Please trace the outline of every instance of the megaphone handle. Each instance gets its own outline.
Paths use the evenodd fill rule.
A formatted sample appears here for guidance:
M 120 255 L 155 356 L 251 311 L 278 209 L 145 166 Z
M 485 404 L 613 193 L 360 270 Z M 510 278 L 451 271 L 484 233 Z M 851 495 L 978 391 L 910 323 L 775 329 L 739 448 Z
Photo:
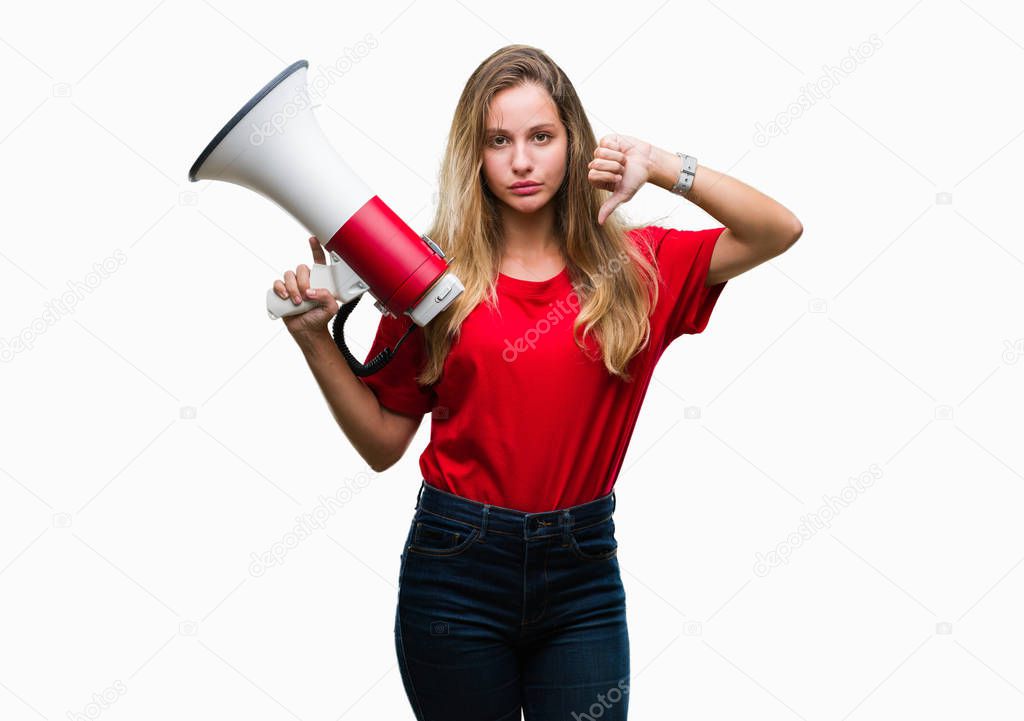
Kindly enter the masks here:
M 298 304 L 294 304 L 290 298 L 285 299 L 280 297 L 272 290 L 267 290 L 266 301 L 268 315 L 271 319 L 275 319 L 303 313 L 321 304 L 308 300 L 304 300 Z
M 267 291 L 266 300 L 267 311 L 270 318 L 274 319 L 303 313 L 320 305 L 317 301 L 303 300 L 298 304 L 294 304 L 290 298 L 282 298 L 272 289 Z M 338 293 L 330 266 L 326 264 L 313 264 L 310 268 L 310 288 L 324 288 L 338 299 Z

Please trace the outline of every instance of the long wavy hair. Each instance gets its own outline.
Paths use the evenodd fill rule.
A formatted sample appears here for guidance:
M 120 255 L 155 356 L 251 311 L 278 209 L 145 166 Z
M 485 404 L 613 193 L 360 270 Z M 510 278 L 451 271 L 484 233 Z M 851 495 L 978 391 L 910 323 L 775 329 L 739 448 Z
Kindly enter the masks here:
M 446 356 L 459 337 L 462 322 L 482 300 L 495 309 L 498 305 L 496 288 L 503 247 L 499 202 L 485 183 L 482 155 L 486 140 L 487 117 L 492 97 L 504 89 L 532 82 L 548 91 L 568 134 L 566 178 L 550 202 L 555 203 L 556 229 L 579 305 L 572 336 L 578 347 L 596 360 L 586 347 L 588 337 L 594 338 L 607 371 L 627 382 L 632 380 L 626 366 L 650 341 L 650 313 L 658 299 L 658 272 L 651 252 L 649 261 L 626 234 L 641 226 L 624 224 L 613 212 L 602 225 L 597 222 L 598 209 L 610 193 L 590 185 L 587 166 L 598 144 L 576 91 L 563 70 L 544 51 L 521 43 L 501 47 L 482 62 L 468 78 L 456 107 L 439 173 L 438 203 L 433 221 L 426 234 L 442 248 L 450 260 L 449 267 L 465 286 L 462 294 L 423 329 L 426 360 L 417 381 L 428 386 L 440 379 Z

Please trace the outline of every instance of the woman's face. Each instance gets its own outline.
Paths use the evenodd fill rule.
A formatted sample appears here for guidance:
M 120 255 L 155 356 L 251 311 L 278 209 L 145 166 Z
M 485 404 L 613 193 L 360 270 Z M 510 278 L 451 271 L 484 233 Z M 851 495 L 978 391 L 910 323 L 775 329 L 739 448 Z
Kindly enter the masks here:
M 533 83 L 503 89 L 493 97 L 489 110 L 483 157 L 483 169 L 488 188 L 502 202 L 514 210 L 524 213 L 531 213 L 545 206 L 557 192 L 565 176 L 567 163 L 567 133 L 560 120 L 557 108 L 547 91 Z M 513 186 L 524 181 L 539 184 L 517 191 Z

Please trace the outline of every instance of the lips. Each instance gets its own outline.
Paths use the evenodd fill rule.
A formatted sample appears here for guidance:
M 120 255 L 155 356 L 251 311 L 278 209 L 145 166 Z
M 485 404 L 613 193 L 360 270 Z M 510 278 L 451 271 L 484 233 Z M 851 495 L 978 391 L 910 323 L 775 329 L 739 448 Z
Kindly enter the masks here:
M 509 187 L 512 189 L 522 188 L 533 187 L 541 185 L 541 183 L 526 181 L 516 183 Z

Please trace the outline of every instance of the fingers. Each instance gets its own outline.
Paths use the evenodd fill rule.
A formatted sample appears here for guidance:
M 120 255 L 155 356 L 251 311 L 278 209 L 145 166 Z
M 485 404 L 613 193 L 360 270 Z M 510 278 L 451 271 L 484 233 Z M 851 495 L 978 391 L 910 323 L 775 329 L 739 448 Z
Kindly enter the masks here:
M 621 175 L 624 170 L 623 164 L 617 161 L 604 159 L 595 159 L 588 164 L 588 168 Z
M 613 190 L 621 180 L 625 171 L 624 163 L 626 158 L 622 153 L 605 148 L 596 148 L 595 153 L 595 159 L 588 164 L 588 180 L 599 189 Z
M 276 294 L 283 299 L 287 299 L 289 295 L 286 287 L 284 282 L 280 280 L 276 280 L 273 285 L 273 289 Z
M 596 147 L 594 153 L 595 158 L 611 160 L 621 163 L 625 163 L 626 155 L 618 150 L 605 147 Z
M 310 295 L 308 292 L 310 284 L 311 270 L 308 265 L 300 264 L 295 271 L 286 271 L 282 280 L 276 280 L 273 284 L 273 290 L 280 297 L 286 299 L 290 298 L 295 305 L 302 303 L 304 299 L 317 299 L 323 301 L 324 297 L 332 296 L 324 288 Z M 326 254 L 315 235 L 308 238 L 315 263 L 326 265 Z
M 594 169 L 602 170 L 610 172 L 621 172 L 625 169 L 625 164 L 617 160 L 606 159 L 602 158 L 596 158 L 588 163 L 588 167 Z
M 300 295 L 304 296 L 306 291 L 310 285 L 310 268 L 304 264 L 300 264 L 296 269 L 295 275 L 296 275 L 297 288 Z
M 331 293 L 323 288 L 309 288 L 307 278 L 306 287 L 300 290 L 298 276 L 291 271 L 286 271 L 284 281 L 276 280 L 273 285 L 274 292 L 283 299 L 291 298 L 293 304 L 297 305 L 304 300 L 314 301 L 326 307 L 332 313 L 336 313 L 339 307 L 337 301 Z
M 588 175 L 588 179 L 592 184 L 601 189 L 609 190 L 613 190 L 622 179 L 622 175 L 605 171 L 591 169 Z
M 610 134 L 612 135 L 607 135 L 601 138 L 599 142 L 599 147 L 606 148 L 617 152 L 621 146 L 620 137 L 616 134 Z
M 284 281 L 275 281 L 274 286 L 275 291 L 281 298 L 291 298 L 292 302 L 296 305 L 302 302 L 302 292 L 299 287 L 297 278 L 295 273 L 291 271 L 286 271 L 284 275 Z M 306 283 L 308 288 L 308 268 L 307 271 L 307 279 Z
M 315 263 L 320 264 L 326 264 L 326 255 L 323 247 L 315 236 L 311 236 L 308 241 L 310 245 Z
M 288 295 L 296 305 L 299 301 L 299 294 L 295 275 L 293 271 L 286 271 L 284 275 L 284 284 Z

